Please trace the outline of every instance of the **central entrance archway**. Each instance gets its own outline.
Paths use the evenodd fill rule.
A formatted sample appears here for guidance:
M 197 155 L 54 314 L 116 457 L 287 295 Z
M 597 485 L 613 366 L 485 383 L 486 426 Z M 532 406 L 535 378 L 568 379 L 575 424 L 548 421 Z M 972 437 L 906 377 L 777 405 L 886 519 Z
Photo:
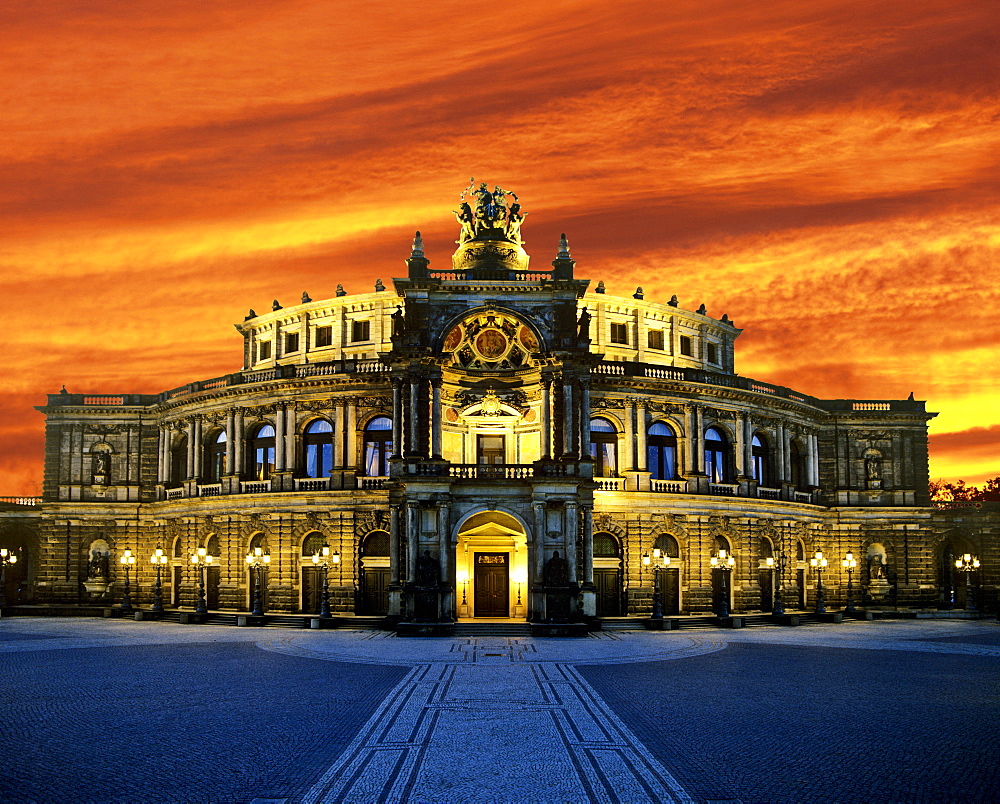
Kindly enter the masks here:
M 457 537 L 455 568 L 459 594 L 457 612 L 458 618 L 526 619 L 528 551 L 525 528 L 515 516 L 499 511 L 486 511 L 471 515 L 460 525 Z

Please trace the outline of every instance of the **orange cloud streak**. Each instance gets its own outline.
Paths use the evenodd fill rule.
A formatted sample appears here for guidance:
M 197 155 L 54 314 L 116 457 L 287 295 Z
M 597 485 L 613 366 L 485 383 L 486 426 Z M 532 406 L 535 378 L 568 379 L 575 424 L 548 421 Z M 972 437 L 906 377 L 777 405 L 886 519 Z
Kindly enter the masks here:
M 663 7 L 637 2 L 509 2 L 491 12 L 451 0 L 432 4 L 285 2 L 249 6 L 224 0 L 80 3 L 40 0 L 0 8 L 5 135 L 0 141 L 0 307 L 5 327 L 8 383 L 0 393 L 0 457 L 6 494 L 32 493 L 41 475 L 41 416 L 30 408 L 65 382 L 71 390 L 153 392 L 239 368 L 242 348 L 231 323 L 274 298 L 329 297 L 338 282 L 354 293 L 401 272 L 413 229 L 422 229 L 433 264 L 447 264 L 457 231 L 449 212 L 470 175 L 517 190 L 530 214 L 523 230 L 536 262 L 552 258 L 559 233 L 568 232 L 581 275 L 604 280 L 613 294 L 644 286 L 649 299 L 678 294 L 684 306 L 727 312 L 745 329 L 737 355 L 739 372 L 826 397 L 900 398 L 913 391 L 941 414 L 932 425 L 932 476 L 968 480 L 1000 473 L 995 432 L 1000 425 L 996 270 L 999 240 L 1000 128 L 996 124 L 1000 47 L 996 4 L 974 0 L 865 3 L 836 0 L 758 4 L 685 0 Z

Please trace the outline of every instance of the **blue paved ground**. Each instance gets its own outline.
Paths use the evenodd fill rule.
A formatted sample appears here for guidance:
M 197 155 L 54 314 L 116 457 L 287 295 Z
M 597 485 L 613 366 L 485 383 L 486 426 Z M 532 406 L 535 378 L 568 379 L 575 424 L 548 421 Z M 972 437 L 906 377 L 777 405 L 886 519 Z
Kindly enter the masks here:
M 726 650 L 699 657 L 629 665 L 579 667 L 581 673 L 695 799 L 752 802 L 1000 802 L 1000 659 L 989 657 L 732 643 Z M 996 636 L 967 641 L 997 645 Z
M 260 650 L 248 643 L 95 648 L 0 655 L 0 802 L 239 802 L 300 793 L 332 762 L 403 674 L 405 669 L 290 657 Z

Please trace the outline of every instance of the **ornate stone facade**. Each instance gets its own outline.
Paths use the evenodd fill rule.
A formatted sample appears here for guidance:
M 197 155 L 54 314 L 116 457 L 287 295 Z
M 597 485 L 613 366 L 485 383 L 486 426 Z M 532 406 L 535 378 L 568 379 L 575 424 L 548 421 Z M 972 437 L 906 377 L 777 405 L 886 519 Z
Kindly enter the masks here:
M 671 560 L 659 569 L 664 612 L 707 612 L 719 606 L 720 579 L 709 558 L 723 550 L 735 559 L 725 592 L 733 612 L 769 611 L 779 590 L 787 607 L 811 607 L 818 580 L 809 560 L 818 549 L 831 561 L 823 576 L 827 605 L 842 605 L 848 580 L 840 561 L 849 550 L 858 560 L 856 601 L 868 606 L 930 608 L 963 604 L 962 584 L 948 564 L 956 553 L 996 554 L 997 522 L 979 512 L 936 512 L 927 499 L 927 421 L 934 415 L 916 400 L 823 400 L 734 373 L 734 347 L 740 331 L 727 317 L 635 296 L 616 298 L 578 278 L 565 235 L 549 268 L 530 268 L 520 237 L 521 211 L 513 193 L 471 187 L 456 214 L 462 227 L 456 259 L 444 271 L 431 269 L 418 232 L 403 277 L 367 293 L 280 307 L 242 320 L 244 368 L 157 394 L 52 394 L 40 409 L 47 417 L 44 492 L 39 505 L 11 502 L 0 511 L 1 535 L 25 556 L 13 594 L 33 601 L 70 604 L 118 601 L 122 591 L 120 556 L 126 548 L 138 556 L 132 601 L 148 602 L 155 573 L 148 556 L 159 546 L 169 556 L 162 575 L 167 605 L 193 606 L 198 576 L 189 558 L 200 547 L 216 557 L 207 579 L 209 606 L 246 612 L 258 588 L 244 556 L 257 546 L 271 556 L 259 590 L 268 611 L 317 611 L 324 563 L 312 560 L 325 544 L 340 562 L 325 559 L 333 612 L 385 616 L 404 621 L 444 621 L 473 616 L 572 621 L 651 613 L 654 575 L 642 558 L 655 550 Z M 992 605 L 996 581 L 976 575 L 982 602 Z M 107 578 L 94 575 L 95 555 L 107 557 Z

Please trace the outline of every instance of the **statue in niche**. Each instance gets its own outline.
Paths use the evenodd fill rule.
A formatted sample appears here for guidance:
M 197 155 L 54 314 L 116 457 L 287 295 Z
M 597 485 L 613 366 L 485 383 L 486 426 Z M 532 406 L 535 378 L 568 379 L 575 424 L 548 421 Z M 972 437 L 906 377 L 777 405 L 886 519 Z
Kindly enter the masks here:
M 111 465 L 110 454 L 106 452 L 97 452 L 92 454 L 92 470 L 93 480 L 95 483 L 108 484 Z
M 405 322 L 403 312 L 401 306 L 397 305 L 396 311 L 391 315 L 392 323 L 392 337 L 395 338 L 402 337 L 405 332 Z
M 543 584 L 550 587 L 567 586 L 569 583 L 569 567 L 568 563 L 564 558 L 560 557 L 559 551 L 553 551 L 553 557 L 548 560 L 544 566 L 543 571 Z
M 885 566 L 882 555 L 878 553 L 874 553 L 869 560 L 869 576 L 871 580 L 885 580 L 886 576 L 885 570 Z
M 590 340 L 590 325 L 592 317 L 587 310 L 585 306 L 581 312 L 578 322 L 578 340 L 589 342 Z
M 876 454 L 870 454 L 865 459 L 865 468 L 867 480 L 873 484 L 881 481 L 881 475 L 880 456 Z
M 424 554 L 417 559 L 415 585 L 422 587 L 437 587 L 440 576 L 440 565 L 437 559 L 433 557 L 429 551 L 425 551 Z
M 103 553 L 98 549 L 94 549 L 91 554 L 91 557 L 88 563 L 88 578 L 93 579 L 106 579 L 109 575 L 109 553 Z

